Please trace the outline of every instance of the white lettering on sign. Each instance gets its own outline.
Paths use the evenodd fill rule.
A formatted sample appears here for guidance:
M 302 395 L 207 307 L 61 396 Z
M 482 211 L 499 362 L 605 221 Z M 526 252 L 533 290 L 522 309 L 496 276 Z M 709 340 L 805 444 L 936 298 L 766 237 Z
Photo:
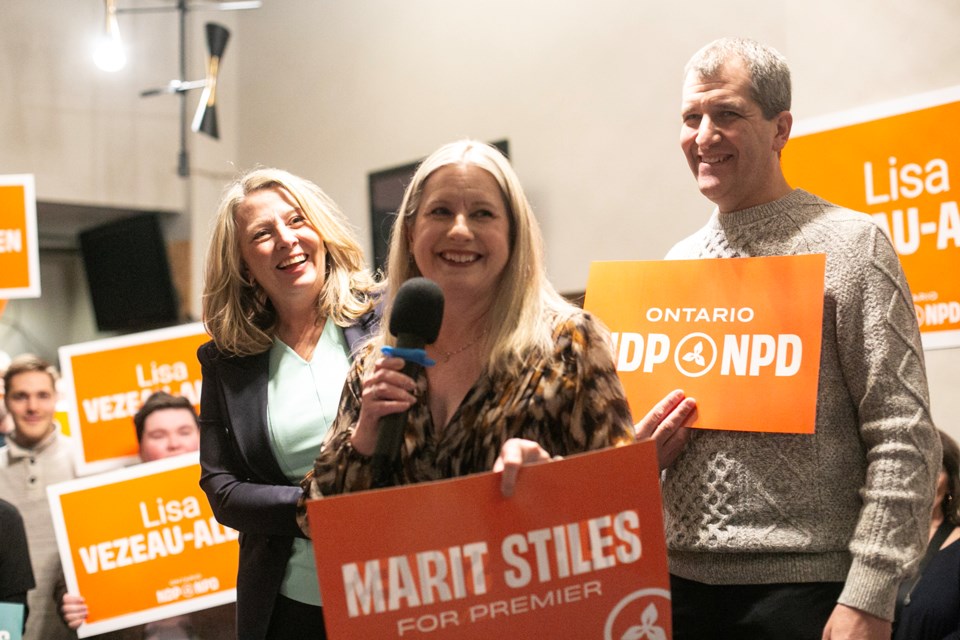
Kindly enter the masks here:
M 618 371 L 631 372 L 641 369 L 645 373 L 651 373 L 657 366 L 672 360 L 679 371 L 689 377 L 700 377 L 712 370 L 718 359 L 721 363 L 720 376 L 758 376 L 770 370 L 776 377 L 791 377 L 798 373 L 802 364 L 803 346 L 800 337 L 794 334 L 750 334 L 724 335 L 719 349 L 713 338 L 703 333 L 691 333 L 681 338 L 674 347 L 666 334 L 651 333 L 647 335 L 625 332 L 611 332 Z
M 211 576 L 181 586 L 175 585 L 162 589 L 156 591 L 157 602 L 161 604 L 172 602 L 185 597 L 190 597 L 218 591 L 220 587 L 219 579 L 215 576 Z
M 762 368 L 775 364 L 774 372 L 777 377 L 789 377 L 795 375 L 799 370 L 802 358 L 803 347 L 799 337 L 793 334 L 781 334 L 777 336 L 760 334 L 752 336 L 748 335 L 738 336 L 728 335 L 724 337 L 724 345 L 721 363 L 721 375 L 732 375 L 742 376 L 746 375 L 755 377 L 760 375 Z
M 488 594 L 495 578 L 488 570 L 489 549 L 486 540 L 468 544 L 343 564 L 341 569 L 348 614 L 350 618 L 453 601 Z M 502 576 L 505 585 L 513 589 L 589 574 L 616 566 L 638 562 L 642 554 L 639 513 L 634 509 L 617 513 L 508 535 L 497 546 L 507 567 Z M 588 582 L 583 584 L 560 587 L 542 595 L 532 595 L 477 606 L 472 618 L 506 615 L 582 599 L 600 593 L 600 582 Z M 460 624 L 455 612 L 432 612 L 418 617 L 404 618 L 398 622 L 398 635 L 415 632 L 425 633 Z
M 189 376 L 186 363 L 181 361 L 177 361 L 171 364 L 163 363 L 158 365 L 155 361 L 151 361 L 148 368 L 149 376 L 145 373 L 143 365 L 139 364 L 136 365 L 136 371 L 138 384 L 142 388 L 170 384 L 174 382 L 181 382 L 187 380 Z
M 459 617 L 459 613 L 455 610 L 444 611 L 439 614 L 427 614 L 414 618 L 408 618 L 402 619 L 397 622 L 397 635 L 402 636 L 407 633 L 429 633 L 435 631 L 444 629 L 450 626 L 459 626 L 460 622 Z
M 960 323 L 960 302 L 954 301 L 945 301 L 920 305 L 914 304 L 919 326 L 937 326 L 949 323 L 954 324 Z
M 0 253 L 19 253 L 23 251 L 22 235 L 21 230 L 17 229 L 0 229 Z
M 951 246 L 960 248 L 960 212 L 957 201 L 941 202 L 939 220 L 921 222 L 918 207 L 910 207 L 905 210 L 897 209 L 893 210 L 888 218 L 887 213 L 876 213 L 872 215 L 874 221 L 890 240 L 899 255 L 911 255 L 919 249 L 922 236 L 936 235 L 936 248 L 941 251 Z M 890 225 L 892 219 L 892 230 Z
M 504 538 L 501 548 L 503 559 L 511 568 L 504 575 L 505 584 L 513 589 L 527 586 L 533 580 L 533 567 L 536 567 L 536 577 L 539 583 L 543 583 L 612 567 L 618 564 L 627 564 L 635 562 L 641 558 L 641 544 L 639 532 L 639 516 L 636 511 L 628 510 L 619 513 L 554 527 L 529 531 L 525 534 L 514 534 Z
M 144 388 L 140 390 L 82 399 L 81 404 L 87 424 L 94 424 L 98 422 L 132 418 L 140 408 L 145 400 L 156 391 L 161 390 L 182 396 L 195 405 L 199 403 L 202 385 L 202 380 L 184 380 L 177 389 L 166 384 L 159 387 Z
M 139 507 L 144 528 L 153 528 L 168 523 L 178 522 L 184 518 L 198 518 L 201 514 L 199 504 L 196 496 L 188 496 L 181 500 L 174 500 L 164 501 L 161 497 L 156 497 L 156 520 L 152 517 L 145 502 L 140 502 Z
M 751 307 L 737 308 L 704 308 L 696 307 L 668 308 L 650 307 L 646 313 L 646 319 L 651 322 L 722 322 L 738 322 L 747 323 L 752 321 L 756 315 Z
M 869 162 L 864 162 L 864 181 L 867 205 L 880 204 L 897 200 L 901 197 L 908 199 L 916 198 L 924 193 L 935 194 L 949 191 L 949 175 L 947 163 L 942 159 L 932 159 L 922 166 L 916 163 L 908 163 L 899 168 L 897 158 L 889 157 L 888 162 L 887 180 L 884 184 L 881 180 L 875 180 L 873 164 Z
M 218 523 L 214 517 L 206 519 L 196 518 L 192 524 L 192 531 L 186 530 L 180 525 L 166 526 L 160 529 L 152 528 L 146 532 L 80 547 L 78 550 L 84 570 L 89 574 L 112 570 L 161 558 L 183 553 L 188 543 L 192 543 L 192 548 L 199 549 L 232 541 L 238 539 L 239 533 Z M 158 526 L 152 522 L 151 527 Z
M 468 610 L 469 622 L 474 623 L 481 620 L 522 614 L 546 608 L 584 600 L 590 597 L 602 595 L 602 585 L 600 581 L 590 581 L 580 584 L 574 584 L 541 593 L 525 594 L 511 598 L 473 605 Z
M 360 563 L 348 563 L 341 566 L 349 617 L 399 610 L 401 603 L 411 607 L 465 598 L 468 594 L 481 595 L 487 592 L 485 565 L 488 548 L 486 542 L 475 542 L 466 545 L 449 547 L 445 550 L 429 550 L 409 555 L 394 556 L 384 559 L 375 559 Z

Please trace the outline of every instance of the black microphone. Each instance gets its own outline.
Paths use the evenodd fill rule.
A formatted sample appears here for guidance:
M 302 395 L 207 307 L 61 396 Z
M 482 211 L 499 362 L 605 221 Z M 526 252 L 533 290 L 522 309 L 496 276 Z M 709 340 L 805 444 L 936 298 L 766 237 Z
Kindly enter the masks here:
M 396 347 L 400 349 L 422 349 L 436 340 L 442 322 L 444 303 L 443 293 L 436 283 L 426 278 L 416 277 L 408 280 L 401 285 L 394 300 L 389 322 L 390 333 L 396 337 Z M 383 416 L 379 422 L 379 430 L 372 460 L 373 489 L 390 486 L 403 441 L 406 411 Z M 414 378 L 422 365 L 407 360 L 402 373 Z

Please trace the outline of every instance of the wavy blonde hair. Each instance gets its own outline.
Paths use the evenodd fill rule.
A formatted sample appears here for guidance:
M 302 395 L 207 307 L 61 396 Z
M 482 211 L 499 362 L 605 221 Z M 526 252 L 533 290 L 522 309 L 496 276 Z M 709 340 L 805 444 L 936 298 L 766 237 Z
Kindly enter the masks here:
M 326 249 L 326 266 L 323 286 L 317 301 L 317 319 L 329 318 L 340 326 L 348 326 L 373 308 L 380 288 L 364 265 L 363 253 L 340 209 L 316 184 L 282 170 L 273 168 L 258 168 L 244 174 L 226 187 L 221 199 L 207 253 L 203 297 L 203 322 L 220 351 L 240 356 L 260 353 L 270 348 L 279 320 L 274 306 L 261 288 L 247 280 L 241 256 L 236 218 L 237 210 L 251 193 L 267 189 L 279 189 L 289 196 L 320 236 Z
M 423 196 L 425 182 L 436 170 L 449 165 L 472 165 L 484 170 L 496 180 L 506 205 L 510 226 L 510 254 L 503 271 L 487 321 L 484 343 L 488 369 L 516 374 L 522 369 L 524 360 L 532 353 L 549 353 L 553 347 L 553 324 L 546 320 L 547 311 L 564 318 L 578 311 L 561 296 L 546 278 L 541 231 L 515 172 L 507 159 L 493 146 L 473 140 L 463 140 L 444 145 L 424 160 L 419 166 L 406 190 L 396 219 L 393 225 L 387 261 L 385 317 L 389 317 L 393 300 L 400 286 L 410 278 L 422 275 L 410 251 L 410 236 Z M 371 340 L 375 348 L 396 343 L 384 321 L 380 333 Z

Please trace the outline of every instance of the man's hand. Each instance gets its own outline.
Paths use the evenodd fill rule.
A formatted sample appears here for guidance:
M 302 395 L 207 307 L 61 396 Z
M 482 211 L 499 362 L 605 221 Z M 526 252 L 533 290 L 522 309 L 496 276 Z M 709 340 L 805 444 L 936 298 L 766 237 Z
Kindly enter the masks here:
M 87 619 L 88 611 L 85 600 L 82 596 L 66 593 L 62 596 L 61 607 L 61 614 L 64 621 L 70 629 L 76 629 Z
M 696 400 L 686 397 L 681 390 L 674 390 L 653 407 L 643 419 L 634 426 L 637 439 L 652 438 L 656 444 L 660 470 L 670 467 L 686 445 L 690 435 L 689 427 L 696 419 Z
M 822 636 L 822 640 L 890 640 L 892 633 L 892 623 L 861 610 L 838 604 L 831 615 L 827 623 Z

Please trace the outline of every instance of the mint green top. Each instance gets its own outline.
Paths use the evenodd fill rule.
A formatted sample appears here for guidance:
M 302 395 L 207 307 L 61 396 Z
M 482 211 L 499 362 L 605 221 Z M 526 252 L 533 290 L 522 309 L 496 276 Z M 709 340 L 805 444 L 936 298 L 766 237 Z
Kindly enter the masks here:
M 342 330 L 331 321 L 327 320 L 310 362 L 306 361 L 287 345 L 275 337 L 270 353 L 268 391 L 268 424 L 272 451 L 281 468 L 292 484 L 297 484 L 312 467 L 328 429 L 337 415 L 338 404 L 344 381 L 350 365 L 349 348 Z M 296 538 L 279 592 L 284 596 L 314 606 L 321 606 L 314 554 L 310 540 Z

